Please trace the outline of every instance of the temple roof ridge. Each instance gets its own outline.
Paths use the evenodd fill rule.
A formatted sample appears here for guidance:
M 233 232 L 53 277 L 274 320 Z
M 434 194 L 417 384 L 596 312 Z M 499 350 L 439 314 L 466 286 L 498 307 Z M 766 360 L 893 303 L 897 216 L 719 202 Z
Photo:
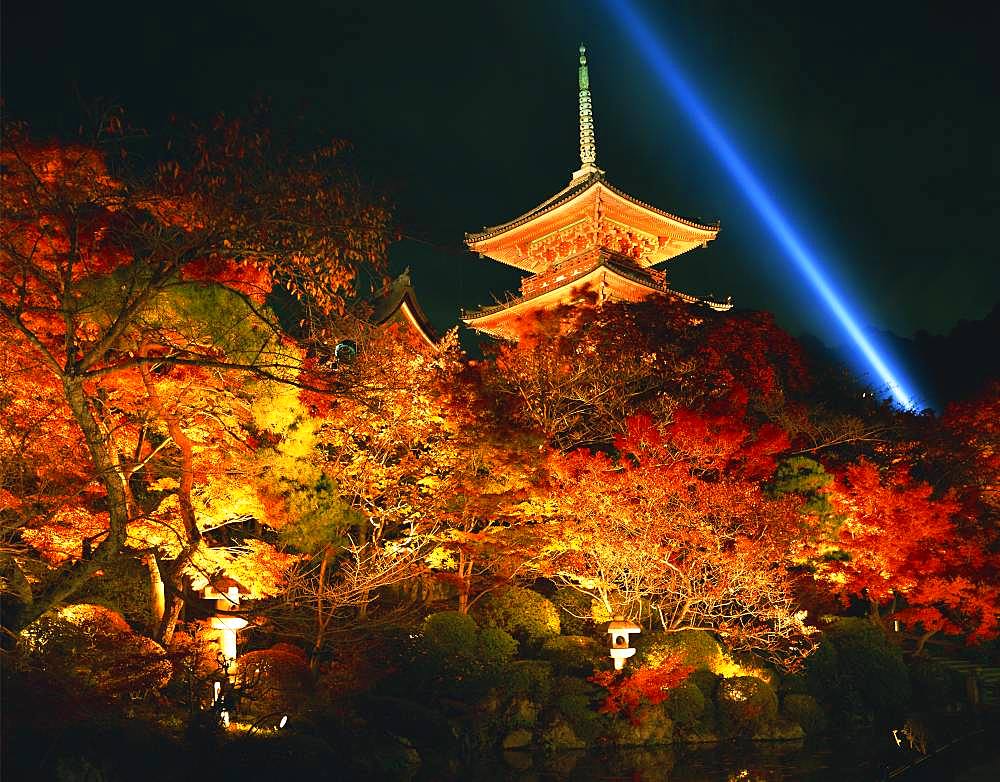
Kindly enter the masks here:
M 438 339 L 437 333 L 418 301 L 412 282 L 409 266 L 401 274 L 387 283 L 371 302 L 372 311 L 371 322 L 377 326 L 385 325 L 398 318 L 408 322 L 430 346 L 435 346 Z
M 595 296 L 598 306 L 605 301 L 640 301 L 656 295 L 671 297 L 694 307 L 723 313 L 733 307 L 731 298 L 723 302 L 678 291 L 669 285 L 664 272 L 638 266 L 633 259 L 602 248 L 584 259 L 578 259 L 546 273 L 524 279 L 520 296 L 508 294 L 505 300 L 471 310 L 462 310 L 461 319 L 467 325 L 483 333 L 507 339 L 516 339 L 525 318 L 533 317 L 533 313 L 555 306 L 577 303 L 588 294 Z

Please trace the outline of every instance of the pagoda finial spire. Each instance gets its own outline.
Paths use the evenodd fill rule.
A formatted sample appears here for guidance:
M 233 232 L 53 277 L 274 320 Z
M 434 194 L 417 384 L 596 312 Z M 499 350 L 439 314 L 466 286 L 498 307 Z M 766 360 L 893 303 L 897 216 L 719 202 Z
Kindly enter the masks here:
M 581 168 L 574 174 L 574 178 L 601 171 L 596 167 L 596 145 L 588 69 L 585 45 L 581 43 L 579 49 L 579 68 L 578 72 L 579 94 L 579 117 L 580 151 Z

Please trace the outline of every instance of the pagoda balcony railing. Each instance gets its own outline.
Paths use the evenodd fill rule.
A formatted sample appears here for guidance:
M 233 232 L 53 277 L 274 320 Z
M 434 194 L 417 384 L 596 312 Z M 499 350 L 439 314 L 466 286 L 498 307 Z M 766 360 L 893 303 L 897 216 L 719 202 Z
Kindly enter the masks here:
M 572 258 L 551 269 L 523 279 L 521 285 L 521 296 L 526 299 L 551 289 L 560 287 L 589 273 L 603 263 L 610 261 L 616 270 L 649 286 L 665 291 L 667 287 L 665 272 L 652 269 L 639 268 L 629 257 L 606 251 L 596 250 Z
M 619 274 L 651 288 L 669 293 L 665 273 L 654 269 L 641 268 L 631 259 L 618 253 L 601 249 L 587 252 L 562 263 L 557 267 L 523 279 L 520 296 L 508 296 L 507 300 L 493 305 L 482 306 L 473 310 L 462 310 L 463 317 L 482 317 L 499 312 L 542 294 L 549 290 L 561 287 L 585 276 L 603 264 L 612 268 Z

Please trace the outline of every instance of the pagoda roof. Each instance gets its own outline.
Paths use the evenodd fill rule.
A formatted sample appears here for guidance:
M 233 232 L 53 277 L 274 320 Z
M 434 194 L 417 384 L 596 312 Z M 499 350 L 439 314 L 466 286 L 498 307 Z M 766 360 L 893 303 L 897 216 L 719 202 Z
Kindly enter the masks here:
M 390 283 L 372 303 L 371 321 L 376 327 L 392 323 L 402 323 L 415 330 L 430 347 L 437 347 L 437 334 L 419 303 L 407 269 Z
M 471 328 L 496 337 L 511 338 L 516 337 L 518 321 L 538 311 L 568 303 L 588 292 L 599 292 L 600 296 L 616 300 L 639 301 L 654 295 L 674 296 L 688 303 L 721 312 L 732 308 L 731 302 L 716 302 L 676 291 L 668 287 L 663 273 L 639 267 L 630 259 L 602 250 L 592 254 L 586 262 L 572 264 L 574 268 L 561 268 L 525 279 L 524 295 L 497 304 L 462 313 L 462 321 Z
M 605 217 L 627 230 L 635 230 L 653 240 L 649 250 L 636 260 L 641 266 L 652 266 L 713 240 L 719 231 L 719 225 L 707 225 L 672 214 L 632 197 L 606 180 L 602 171 L 595 168 L 576 176 L 567 187 L 531 210 L 513 220 L 466 235 L 465 242 L 470 249 L 483 255 L 527 271 L 541 271 L 547 264 L 530 256 L 529 245 L 585 218 L 593 224 Z

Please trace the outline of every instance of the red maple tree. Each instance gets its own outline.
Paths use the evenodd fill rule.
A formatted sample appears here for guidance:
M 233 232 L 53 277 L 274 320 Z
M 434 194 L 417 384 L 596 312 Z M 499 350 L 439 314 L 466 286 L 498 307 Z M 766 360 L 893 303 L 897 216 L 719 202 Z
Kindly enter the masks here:
M 610 616 L 619 614 L 639 617 L 650 613 L 667 631 L 702 628 L 718 632 L 732 648 L 753 648 L 791 666 L 811 649 L 811 630 L 794 604 L 788 565 L 797 524 L 794 502 L 770 499 L 761 490 L 760 479 L 773 470 L 774 456 L 788 445 L 781 433 L 768 425 L 753 433 L 744 418 L 731 410 L 709 415 L 678 410 L 671 424 L 658 425 L 648 417 L 631 417 L 613 456 L 581 450 L 554 458 L 556 520 L 542 527 L 547 537 L 541 560 L 546 574 L 592 596 Z

